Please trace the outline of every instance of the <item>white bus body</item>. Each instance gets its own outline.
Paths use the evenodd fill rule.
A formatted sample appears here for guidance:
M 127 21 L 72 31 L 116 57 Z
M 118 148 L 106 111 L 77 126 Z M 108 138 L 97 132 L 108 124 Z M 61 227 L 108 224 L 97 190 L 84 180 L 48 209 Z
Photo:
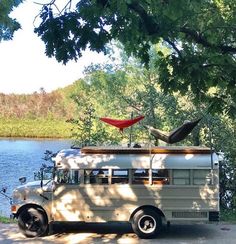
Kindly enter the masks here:
M 89 147 L 81 149 L 70 149 L 60 151 L 55 158 L 54 176 L 52 181 L 41 187 L 39 183 L 30 183 L 20 186 L 14 191 L 13 198 L 12 212 L 19 220 L 19 227 L 26 236 L 37 236 L 45 234 L 48 224 L 55 222 L 68 221 L 89 222 L 130 221 L 134 230 L 141 238 L 147 238 L 154 237 L 161 229 L 163 223 L 192 221 L 196 222 L 211 221 L 218 221 L 219 217 L 219 165 L 218 156 L 208 148 L 192 147 L 179 147 L 133 148 L 97 148 Z M 34 223 L 41 228 L 29 230 L 27 222 L 34 214 L 39 223 Z

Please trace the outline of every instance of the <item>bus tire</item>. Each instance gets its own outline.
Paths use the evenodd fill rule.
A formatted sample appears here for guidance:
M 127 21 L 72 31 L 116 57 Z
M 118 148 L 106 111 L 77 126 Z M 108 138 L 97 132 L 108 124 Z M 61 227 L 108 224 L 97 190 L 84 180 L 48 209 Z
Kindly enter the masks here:
M 139 238 L 146 239 L 148 239 L 156 237 L 156 235 L 160 233 L 162 225 L 162 223 L 160 215 L 154 210 L 150 208 L 146 208 L 139 210 L 134 216 L 132 220 L 132 225 L 133 231 L 137 234 Z
M 48 227 L 47 219 L 45 214 L 43 210 L 31 207 L 23 209 L 19 214 L 18 219 L 18 225 L 20 230 L 25 236 L 30 238 L 42 236 L 46 234 Z

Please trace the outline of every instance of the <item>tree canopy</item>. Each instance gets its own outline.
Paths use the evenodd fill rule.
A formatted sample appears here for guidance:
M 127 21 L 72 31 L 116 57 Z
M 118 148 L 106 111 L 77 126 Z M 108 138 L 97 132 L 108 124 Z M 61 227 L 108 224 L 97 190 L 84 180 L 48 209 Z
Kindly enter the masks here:
M 0 41 L 12 39 L 14 32 L 20 28 L 20 24 L 18 23 L 16 19 L 14 19 L 9 16 L 13 9 L 23 2 L 23 0 L 1 0 L 0 3 Z
M 66 1 L 63 9 L 59 10 L 56 5 L 58 1 L 54 0 L 48 4 L 44 5 L 40 14 L 41 22 L 35 30 L 46 44 L 46 54 L 50 57 L 55 56 L 58 61 L 66 64 L 69 60 L 78 58 L 86 48 L 100 52 L 107 53 L 106 45 L 113 40 L 117 40 L 123 44 L 126 52 L 140 58 L 144 64 L 149 65 L 150 57 L 153 53 L 150 49 L 152 45 L 157 44 L 155 67 L 159 77 L 159 83 L 165 92 L 181 91 L 183 94 L 192 89 L 195 101 L 210 100 L 217 105 L 217 109 L 225 109 L 227 113 L 236 114 L 235 102 L 236 98 L 236 55 L 236 2 L 232 0 L 180 0 L 176 1 L 164 0 L 94 0 Z M 168 48 L 168 53 L 163 52 L 163 47 Z M 76 2 L 75 9 L 71 7 L 73 2 Z

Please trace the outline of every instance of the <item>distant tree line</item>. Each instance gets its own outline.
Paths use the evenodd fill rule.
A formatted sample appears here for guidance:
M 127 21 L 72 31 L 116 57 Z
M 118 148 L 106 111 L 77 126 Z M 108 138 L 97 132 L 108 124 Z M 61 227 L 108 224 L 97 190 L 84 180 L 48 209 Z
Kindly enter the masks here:
M 35 92 L 29 95 L 19 95 L 13 94 L 7 95 L 0 92 L 0 117 L 9 118 L 26 118 L 30 119 L 41 118 L 49 118 L 60 119 L 69 117 L 73 113 L 73 109 L 68 109 L 64 103 L 63 95 L 58 91 L 54 91 L 50 93 L 46 93 L 44 89 L 41 89 L 40 92 Z

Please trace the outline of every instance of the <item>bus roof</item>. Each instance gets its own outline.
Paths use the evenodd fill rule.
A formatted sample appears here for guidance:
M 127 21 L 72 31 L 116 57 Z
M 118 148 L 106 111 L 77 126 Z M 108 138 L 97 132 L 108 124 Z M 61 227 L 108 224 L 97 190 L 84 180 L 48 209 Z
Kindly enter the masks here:
M 92 168 L 121 168 L 125 169 L 134 168 L 163 168 L 176 169 L 207 168 L 211 168 L 212 162 L 214 167 L 218 167 L 218 157 L 214 152 L 211 157 L 211 151 L 209 148 L 189 147 L 157 147 L 149 149 L 147 148 L 104 148 L 86 147 L 82 149 L 69 149 L 60 151 L 55 158 L 55 166 L 59 168 L 89 169 Z
M 85 147 L 81 149 L 81 152 L 87 154 L 164 154 L 189 154 L 187 153 L 196 154 L 207 154 L 211 153 L 211 149 L 206 147 L 188 146 L 173 146 L 169 147 L 165 146 L 152 147 L 148 148 L 147 147 L 141 148 L 137 148 L 117 147 L 93 147 L 89 146 L 91 147 Z

